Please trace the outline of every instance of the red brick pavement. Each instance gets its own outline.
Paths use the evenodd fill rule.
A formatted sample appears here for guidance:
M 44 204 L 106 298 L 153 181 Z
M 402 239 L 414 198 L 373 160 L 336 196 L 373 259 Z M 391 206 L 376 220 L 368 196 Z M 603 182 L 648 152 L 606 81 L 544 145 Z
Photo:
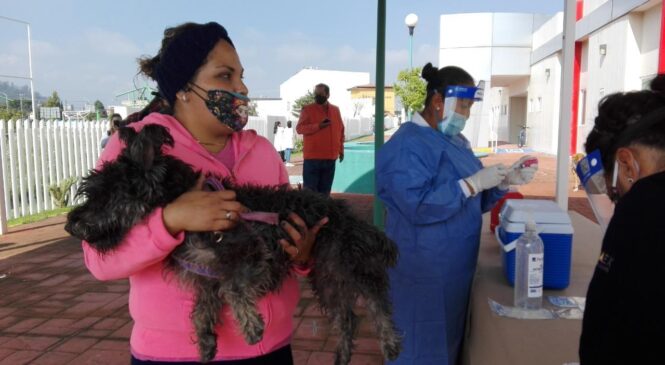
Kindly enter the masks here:
M 64 217 L 57 217 L 38 223 L 11 229 L 9 234 L 0 237 L 0 364 L 127 364 L 129 357 L 128 339 L 131 329 L 131 319 L 127 310 L 128 280 L 101 282 L 93 278 L 84 266 L 79 242 L 67 236 L 63 229 Z M 293 346 L 296 365 L 332 364 L 336 333 L 318 310 L 310 289 L 302 282 L 302 297 L 295 314 Z M 383 364 L 377 340 L 370 321 L 362 317 L 352 364 Z M 549 199 L 554 195 L 554 160 L 553 156 L 540 155 L 540 170 L 533 183 L 519 189 L 525 196 Z M 353 194 L 335 194 L 336 198 L 348 200 L 355 211 L 366 220 L 372 221 L 373 196 Z M 570 208 L 592 218 L 591 212 L 582 194 L 571 192 Z M 494 163 L 512 163 L 518 155 L 503 154 L 490 156 L 482 160 L 486 165 Z M 302 161 L 296 160 L 289 169 L 290 175 L 301 175 Z M 356 310 L 363 314 L 362 302 Z
M 128 280 L 100 282 L 90 275 L 84 265 L 79 241 L 68 237 L 62 238 L 64 217 L 57 217 L 31 226 L 11 229 L 9 234 L 0 237 L 0 253 L 13 251 L 13 247 L 34 247 L 44 241 L 50 244 L 0 260 L 0 365 L 39 364 L 128 364 L 129 355 L 128 341 L 132 323 L 127 309 L 128 293 Z M 306 282 L 301 282 L 302 297 L 295 314 L 293 344 L 295 364 L 332 364 L 336 333 L 318 309 Z M 383 363 L 376 338 L 368 320 L 362 317 L 352 364 L 374 365 Z M 339 195 L 351 202 L 359 201 L 358 214 L 371 220 L 371 196 Z M 362 302 L 358 304 L 357 312 L 363 314 Z

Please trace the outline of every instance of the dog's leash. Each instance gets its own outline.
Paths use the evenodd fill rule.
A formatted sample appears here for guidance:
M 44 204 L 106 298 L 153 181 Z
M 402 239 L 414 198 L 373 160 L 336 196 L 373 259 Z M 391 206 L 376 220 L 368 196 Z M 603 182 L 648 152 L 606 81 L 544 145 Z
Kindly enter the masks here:
M 278 225 L 279 221 L 279 217 L 278 213 L 268 212 L 248 212 L 244 213 L 240 213 L 239 215 L 243 220 L 248 221 L 252 221 L 274 225 Z M 225 190 L 225 188 L 221 181 L 216 178 L 212 177 L 208 177 L 205 181 L 204 186 L 208 187 L 210 191 L 218 191 Z
M 174 255 L 173 257 L 183 269 L 202 276 L 214 279 L 218 279 L 221 278 L 221 274 L 207 267 L 185 260 Z M 279 221 L 279 217 L 278 213 L 266 212 L 248 212 L 238 214 L 244 222 L 240 222 L 247 225 L 247 221 L 251 221 L 263 223 L 271 225 L 278 225 Z M 204 183 L 204 189 L 206 186 L 208 191 L 220 191 L 225 189 L 221 181 L 213 177 L 208 177 Z M 252 228 L 248 227 L 251 234 L 258 240 L 263 242 L 262 237 L 254 232 Z M 222 242 L 223 236 L 222 232 L 215 232 L 219 237 L 217 241 L 218 243 Z
M 203 276 L 208 278 L 217 279 L 221 278 L 221 274 L 220 274 L 213 270 L 207 267 L 193 263 L 189 261 L 185 260 L 173 255 L 173 259 L 175 259 L 180 266 L 187 271 L 191 272 L 198 275 Z

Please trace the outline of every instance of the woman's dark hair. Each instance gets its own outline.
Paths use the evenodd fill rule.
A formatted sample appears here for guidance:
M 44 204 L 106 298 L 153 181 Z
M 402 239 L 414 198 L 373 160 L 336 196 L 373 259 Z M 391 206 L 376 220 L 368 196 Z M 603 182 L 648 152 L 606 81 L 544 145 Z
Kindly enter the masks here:
M 273 134 L 276 134 L 277 131 L 279 126 L 281 125 L 281 122 L 280 121 L 276 121 L 275 123 L 274 121 L 274 130 Z
M 147 77 L 156 81 L 156 76 L 155 71 L 161 60 L 163 53 L 172 41 L 176 37 L 184 32 L 201 26 L 199 24 L 191 22 L 187 22 L 177 26 L 166 28 L 164 31 L 160 49 L 154 57 L 142 57 L 138 59 L 139 67 L 139 71 Z
M 202 65 L 206 64 L 210 52 L 220 40 L 226 41 L 231 47 L 235 47 L 225 28 L 216 22 L 211 22 L 203 24 L 188 22 L 175 27 L 166 28 L 160 49 L 154 57 L 146 57 L 138 59 L 140 72 L 156 81 L 161 97 L 172 107 L 174 106 L 177 92 L 190 89 L 188 85 L 197 75 Z
M 599 150 L 603 161 L 603 166 L 607 174 L 613 172 L 615 155 L 618 148 L 636 144 L 655 148 L 665 151 L 665 74 L 661 74 L 652 80 L 649 90 L 616 93 L 608 95 L 600 101 L 594 127 L 589 134 L 585 143 L 586 154 Z
M 447 66 L 440 69 L 435 68 L 431 63 L 427 63 L 422 70 L 421 77 L 427 81 L 425 107 L 426 107 L 430 104 L 432 96 L 437 92 L 442 94 L 448 86 L 461 85 L 473 85 L 474 81 L 471 75 L 462 68 L 455 66 Z
M 292 127 L 292 121 L 290 120 L 288 121 L 287 122 L 287 127 L 290 128 Z

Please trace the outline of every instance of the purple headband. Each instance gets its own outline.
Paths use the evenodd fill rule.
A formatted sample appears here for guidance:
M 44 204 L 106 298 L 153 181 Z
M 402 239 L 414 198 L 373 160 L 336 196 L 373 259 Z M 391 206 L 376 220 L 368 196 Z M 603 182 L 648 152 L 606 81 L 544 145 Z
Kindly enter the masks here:
M 225 28 L 216 22 L 211 22 L 204 24 L 191 23 L 182 25 L 184 29 L 172 39 L 166 48 L 162 50 L 159 62 L 155 69 L 155 77 L 161 95 L 173 106 L 176 98 L 176 93 L 184 88 L 187 83 L 191 80 L 198 69 L 204 62 L 210 52 L 219 40 L 225 40 L 234 47 L 233 43 L 229 37 Z

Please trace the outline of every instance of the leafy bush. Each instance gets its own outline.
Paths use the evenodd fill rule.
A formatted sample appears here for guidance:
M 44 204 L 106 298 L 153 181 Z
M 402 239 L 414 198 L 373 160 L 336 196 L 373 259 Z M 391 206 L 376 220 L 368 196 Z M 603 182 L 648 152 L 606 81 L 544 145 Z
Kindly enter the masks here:
M 52 184 L 49 188 L 49 192 L 53 200 L 54 204 L 57 208 L 63 208 L 67 206 L 69 202 L 70 194 L 71 187 L 78 181 L 78 177 L 71 177 L 61 181 L 59 184 Z

